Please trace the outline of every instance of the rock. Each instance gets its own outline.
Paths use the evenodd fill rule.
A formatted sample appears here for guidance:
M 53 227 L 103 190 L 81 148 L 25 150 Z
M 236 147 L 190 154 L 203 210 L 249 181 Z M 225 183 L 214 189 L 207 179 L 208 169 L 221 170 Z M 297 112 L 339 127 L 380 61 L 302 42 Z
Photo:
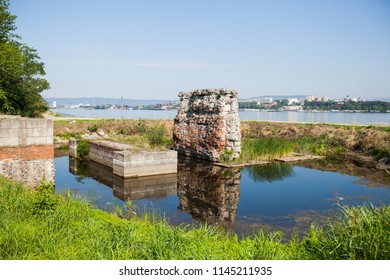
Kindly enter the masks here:
M 99 131 L 97 132 L 98 136 L 103 137 L 105 137 L 106 133 L 105 135 L 104 131 Z
M 179 95 L 181 102 L 177 115 L 174 120 L 173 134 L 174 142 L 174 147 L 179 153 L 213 161 L 220 161 L 220 155 L 226 150 L 233 150 L 231 159 L 238 158 L 241 151 L 241 140 L 240 123 L 238 113 L 238 107 L 237 92 L 232 90 L 222 89 L 199 89 L 185 93 L 180 91 Z

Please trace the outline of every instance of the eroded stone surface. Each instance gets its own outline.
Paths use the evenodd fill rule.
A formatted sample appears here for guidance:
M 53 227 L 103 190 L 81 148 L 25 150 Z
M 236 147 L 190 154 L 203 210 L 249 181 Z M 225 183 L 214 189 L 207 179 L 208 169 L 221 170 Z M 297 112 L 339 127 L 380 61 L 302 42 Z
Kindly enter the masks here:
M 237 92 L 233 90 L 221 89 L 201 89 L 185 93 L 183 92 L 179 93 L 181 104 L 177 115 L 174 120 L 173 135 L 175 149 L 182 154 L 215 161 L 220 161 L 223 154 L 231 159 L 237 158 L 241 151 L 241 142 L 240 123 L 238 113 L 238 107 Z

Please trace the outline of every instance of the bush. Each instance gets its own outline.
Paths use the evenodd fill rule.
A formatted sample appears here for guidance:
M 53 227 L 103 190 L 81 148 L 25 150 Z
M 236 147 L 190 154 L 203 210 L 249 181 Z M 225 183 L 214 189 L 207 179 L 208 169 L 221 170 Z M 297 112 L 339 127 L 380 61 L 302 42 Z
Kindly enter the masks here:
M 99 125 L 98 124 L 94 124 L 88 127 L 88 131 L 92 133 L 97 131 L 99 127 Z
M 80 159 L 85 159 L 89 157 L 89 147 L 90 149 L 88 142 L 86 140 L 82 140 L 78 142 L 77 147 L 77 158 Z
M 37 187 L 37 193 L 36 193 L 33 205 L 34 213 L 37 214 L 43 214 L 48 212 L 46 211 L 53 211 L 56 207 L 58 203 L 58 198 L 55 194 L 55 189 L 53 184 L 43 180 Z
M 165 126 L 158 123 L 145 129 L 145 133 L 149 144 L 153 147 L 159 146 L 163 146 L 166 143 L 165 138 L 167 131 Z

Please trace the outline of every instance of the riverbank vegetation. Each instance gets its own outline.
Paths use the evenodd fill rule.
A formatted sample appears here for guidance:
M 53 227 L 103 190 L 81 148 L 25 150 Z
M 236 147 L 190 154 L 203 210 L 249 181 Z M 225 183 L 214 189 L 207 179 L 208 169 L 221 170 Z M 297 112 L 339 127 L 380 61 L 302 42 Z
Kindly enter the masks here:
M 256 147 L 261 147 L 273 157 L 287 155 L 294 153 L 319 155 L 331 157 L 343 157 L 348 154 L 355 153 L 364 156 L 368 156 L 384 165 L 390 164 L 390 127 L 386 126 L 364 126 L 350 125 L 296 123 L 278 122 L 245 121 L 241 123 L 243 158 L 248 154 L 250 158 L 262 153 L 256 152 Z
M 125 119 L 99 119 L 97 120 L 80 120 L 68 121 L 62 120 L 58 121 L 54 121 L 54 142 L 58 144 L 65 143 L 71 138 L 82 139 L 103 139 L 126 144 L 132 145 L 135 150 L 144 149 L 155 149 L 159 150 L 171 148 L 172 143 L 172 121 L 168 120 Z
M 369 160 L 376 161 L 380 169 L 386 169 L 390 163 L 390 126 L 367 126 L 353 125 L 277 122 L 249 121 L 241 121 L 242 151 L 239 161 L 243 162 L 257 160 L 271 160 L 275 158 L 297 154 L 310 155 L 318 155 L 336 158 L 341 158 L 345 156 L 358 156 L 357 158 L 365 161 Z M 136 149 L 169 149 L 172 145 L 172 120 L 121 119 L 103 119 L 99 120 L 81 120 L 67 121 L 63 120 L 54 122 L 55 143 L 65 143 L 72 137 L 81 139 L 99 138 L 132 145 Z
M 251 259 L 390 259 L 390 206 L 378 208 L 368 206 L 353 208 L 342 208 L 342 217 L 333 219 L 325 227 L 312 226 L 307 235 L 300 239 L 294 237 L 288 241 L 283 241 L 283 234 L 279 232 L 266 233 L 261 231 L 251 237 L 240 239 L 217 228 L 204 226 L 194 229 L 184 226 L 172 227 L 162 220 L 150 216 L 136 217 L 131 213 L 127 215 L 121 211 L 122 219 L 112 214 L 92 208 L 86 201 L 73 197 L 71 193 L 56 195 L 51 185 L 44 182 L 36 191 L 27 188 L 22 185 L 0 177 L 0 255 L 0 259 L 172 259 L 242 259 L 246 260 Z
M 381 112 L 385 113 L 390 111 L 390 102 L 378 101 L 357 101 L 347 100 L 342 102 L 333 100 L 327 101 L 306 101 L 301 105 L 303 110 L 329 111 L 333 110 L 337 111 L 356 112 Z M 289 105 L 288 99 L 283 99 L 281 100 L 276 100 L 271 104 L 259 104 L 256 102 L 239 102 L 239 108 L 242 109 L 267 110 L 282 110 L 284 107 Z M 302 104 L 300 103 L 295 105 Z
M 45 74 L 44 65 L 41 61 L 36 50 L 21 42 L 21 37 L 15 33 L 16 27 L 15 23 L 16 17 L 9 12 L 9 0 L 0 0 L 0 88 L 0 114 L 19 115 L 27 117 L 39 117 L 48 110 L 47 104 L 41 95 L 41 92 L 50 88 L 49 84 L 43 77 Z

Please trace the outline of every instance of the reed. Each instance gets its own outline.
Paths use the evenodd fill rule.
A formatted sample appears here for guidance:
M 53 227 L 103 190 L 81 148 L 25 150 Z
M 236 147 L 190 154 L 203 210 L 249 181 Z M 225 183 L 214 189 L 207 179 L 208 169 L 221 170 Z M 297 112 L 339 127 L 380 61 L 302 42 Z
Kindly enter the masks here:
M 305 239 L 302 243 L 306 251 L 308 257 L 314 259 L 359 259 L 363 260 L 372 259 L 390 259 L 390 206 L 377 208 L 371 205 L 357 207 L 342 207 L 342 216 L 336 221 L 331 222 L 323 229 L 313 226 Z
M 240 158 L 242 160 L 269 160 L 274 158 L 288 155 L 294 153 L 295 143 L 293 142 L 282 138 L 272 137 L 267 137 L 263 138 L 247 138 L 242 139 L 242 148 Z

